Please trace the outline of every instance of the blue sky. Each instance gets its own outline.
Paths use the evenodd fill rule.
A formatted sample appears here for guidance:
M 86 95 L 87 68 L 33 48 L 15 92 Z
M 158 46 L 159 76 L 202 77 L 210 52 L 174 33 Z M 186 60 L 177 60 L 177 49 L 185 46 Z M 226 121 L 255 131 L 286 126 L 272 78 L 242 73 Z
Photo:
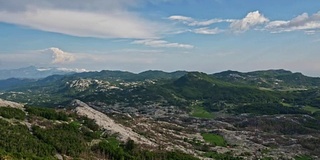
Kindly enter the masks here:
M 70 1 L 60 0 L 9 0 L 0 0 L 0 69 L 18 68 L 32 65 L 42 67 L 81 68 L 89 70 L 125 70 L 135 72 L 139 72 L 152 69 L 169 71 L 182 70 L 193 70 L 211 73 L 227 70 L 247 71 L 273 69 L 285 69 L 313 76 L 320 76 L 320 2 L 316 0 L 303 1 L 299 0 L 171 0 L 93 0 L 89 2 L 85 0 Z

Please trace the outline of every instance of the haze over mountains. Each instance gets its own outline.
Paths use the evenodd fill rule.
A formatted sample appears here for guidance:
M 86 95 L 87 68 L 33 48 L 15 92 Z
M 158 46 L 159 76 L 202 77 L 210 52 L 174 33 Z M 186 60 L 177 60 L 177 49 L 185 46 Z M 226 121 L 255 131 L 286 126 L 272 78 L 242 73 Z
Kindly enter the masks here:
M 47 68 L 41 67 L 29 66 L 29 67 L 14 69 L 12 69 L 0 70 L 0 80 L 3 79 L 16 78 L 20 78 L 35 79 L 44 78 L 51 75 L 62 75 L 69 74 L 87 71 L 83 69 L 69 69 L 65 68 L 49 67 L 45 67 Z

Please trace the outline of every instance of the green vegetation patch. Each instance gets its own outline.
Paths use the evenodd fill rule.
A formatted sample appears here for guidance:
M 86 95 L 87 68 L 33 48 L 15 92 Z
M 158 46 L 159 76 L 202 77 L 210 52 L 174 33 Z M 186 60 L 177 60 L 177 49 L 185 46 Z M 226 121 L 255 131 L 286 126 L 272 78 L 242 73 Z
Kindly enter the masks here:
M 55 152 L 55 148 L 43 142 L 31 134 L 26 126 L 20 125 L 13 125 L 5 121 L 0 119 L 0 159 L 40 159 L 54 159 L 53 156 Z
M 203 107 L 196 105 L 197 106 L 192 106 L 192 110 L 190 114 L 191 114 L 192 117 L 203 118 L 214 118 L 213 114 L 212 114 L 204 109 Z
M 58 112 L 55 110 L 51 108 L 39 107 L 28 107 L 27 106 L 26 111 L 31 115 L 39 116 L 45 118 L 49 120 L 55 120 L 68 121 L 68 115 L 66 113 L 62 112 Z
M 282 102 L 279 104 L 281 104 L 286 107 L 293 107 L 292 104 Z
M 108 143 L 109 144 L 113 147 L 115 148 L 120 146 L 120 141 L 116 139 L 117 138 L 112 136 L 106 139 Z
M 295 160 L 313 160 L 313 158 L 307 155 L 302 155 L 294 157 Z
M 227 143 L 224 138 L 220 135 L 209 133 L 203 133 L 201 134 L 204 140 L 209 143 L 213 145 L 226 147 Z
M 87 127 L 93 131 L 98 131 L 100 127 L 98 127 L 100 126 L 96 124 L 95 120 L 91 119 L 88 118 L 84 116 L 81 116 L 77 118 L 81 123 L 82 124 Z
M 307 111 L 312 113 L 312 114 L 318 111 L 320 111 L 320 109 L 315 107 L 310 106 L 306 106 L 302 108 L 304 109 L 303 110 Z
M 102 157 L 100 158 L 104 158 L 108 157 L 109 159 L 120 160 L 130 160 L 151 159 L 155 159 L 176 160 L 199 160 L 199 159 L 187 154 L 179 152 L 180 151 L 172 151 L 168 152 L 164 151 L 152 151 L 142 150 L 136 145 L 134 141 L 129 139 L 126 143 L 122 143 L 117 140 L 116 138 L 112 137 L 106 139 L 91 147 L 92 151 L 99 154 Z
M 0 116 L 2 116 L 2 117 L 11 119 L 13 118 L 21 120 L 25 119 L 26 115 L 25 114 L 22 110 L 16 108 L 6 107 L 0 107 Z
M 34 135 L 44 142 L 53 146 L 60 153 L 75 157 L 79 156 L 80 154 L 84 152 L 86 148 L 86 144 L 85 137 L 74 124 L 62 124 L 60 125 L 54 126 L 53 128 L 49 129 L 43 129 L 39 127 L 33 127 Z

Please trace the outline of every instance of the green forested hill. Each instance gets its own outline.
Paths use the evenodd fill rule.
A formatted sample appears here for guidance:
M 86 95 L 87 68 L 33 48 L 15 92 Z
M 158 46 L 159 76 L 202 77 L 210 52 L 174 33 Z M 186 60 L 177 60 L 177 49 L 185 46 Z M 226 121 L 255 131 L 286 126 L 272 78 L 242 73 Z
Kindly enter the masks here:
M 320 84 L 320 78 L 316 77 L 310 77 L 306 76 L 301 73 L 293 73 L 290 71 L 279 69 L 281 70 L 275 70 L 257 71 L 244 73 L 235 71 L 226 71 L 218 73 L 212 74 L 212 76 L 224 81 L 240 84 L 245 84 L 259 87 L 263 87 L 271 89 L 285 90 L 300 89 L 319 88 Z
M 277 101 L 278 99 L 275 92 L 268 91 L 264 91 L 257 88 L 245 85 L 234 84 L 229 82 L 222 81 L 222 80 L 211 77 L 203 73 L 190 73 L 180 78 L 174 82 L 172 87 L 176 92 L 189 99 L 207 99 L 213 102 L 224 101 L 231 103 L 249 103 L 259 101 L 266 101 L 264 102 L 273 101 Z
M 54 106 L 67 104 L 74 99 L 79 99 L 88 102 L 100 102 L 112 105 L 119 103 L 129 106 L 137 106 L 158 103 L 163 105 L 188 106 L 192 106 L 195 101 L 205 109 L 210 112 L 223 110 L 229 112 L 236 112 L 240 111 L 237 107 L 249 106 L 252 105 L 258 108 L 260 106 L 269 106 L 296 107 L 297 110 L 310 110 L 310 108 L 320 108 L 320 96 L 319 92 L 320 78 L 309 77 L 305 76 L 300 73 L 294 73 L 284 70 L 267 70 L 244 73 L 233 71 L 227 71 L 210 75 L 198 72 L 189 72 L 179 71 L 170 73 L 159 71 L 148 71 L 137 74 L 128 72 L 116 71 L 87 72 L 61 76 L 52 76 L 42 79 L 25 83 L 17 84 L 14 88 L 8 89 L 0 94 L 0 98 L 41 106 L 41 105 Z M 252 111 L 241 109 L 241 113 L 245 111 Z

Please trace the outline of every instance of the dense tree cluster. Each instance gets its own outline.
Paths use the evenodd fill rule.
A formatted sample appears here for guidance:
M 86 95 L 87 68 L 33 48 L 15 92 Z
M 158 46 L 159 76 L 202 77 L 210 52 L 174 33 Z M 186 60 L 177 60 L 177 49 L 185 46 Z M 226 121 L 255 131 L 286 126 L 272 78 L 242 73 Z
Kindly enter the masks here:
M 55 109 L 42 107 L 28 107 L 27 106 L 26 111 L 31 115 L 39 116 L 50 120 L 58 120 L 67 121 L 68 119 L 68 117 L 66 113 L 62 112 L 57 112 Z
M 33 127 L 33 131 L 35 136 L 44 142 L 50 145 L 51 145 L 60 153 L 72 156 L 76 156 L 84 152 L 86 148 L 86 142 L 84 137 L 86 137 L 79 131 L 78 127 L 71 124 L 63 124 L 56 126 L 51 129 L 43 129 L 39 127 Z
M 92 150 L 96 153 L 102 158 L 106 159 L 123 160 L 198 160 L 198 158 L 196 158 L 190 155 L 176 151 L 170 151 L 172 152 L 164 151 L 153 151 L 141 150 L 134 142 L 134 141 L 129 139 L 126 143 L 122 144 L 117 141 L 117 140 L 113 138 L 109 138 L 92 147 Z
M 9 107 L 0 107 L 0 116 L 4 117 L 5 118 L 9 118 L 9 119 L 13 118 L 21 120 L 25 119 L 26 116 L 24 112 L 20 109 Z
M 23 125 L 17 124 L 13 125 L 5 121 L 0 119 L 0 159 L 5 156 L 14 157 L 17 159 L 43 159 L 41 158 L 53 159 L 52 157 L 53 155 L 56 151 L 54 147 L 40 140 L 31 134 L 27 127 Z

